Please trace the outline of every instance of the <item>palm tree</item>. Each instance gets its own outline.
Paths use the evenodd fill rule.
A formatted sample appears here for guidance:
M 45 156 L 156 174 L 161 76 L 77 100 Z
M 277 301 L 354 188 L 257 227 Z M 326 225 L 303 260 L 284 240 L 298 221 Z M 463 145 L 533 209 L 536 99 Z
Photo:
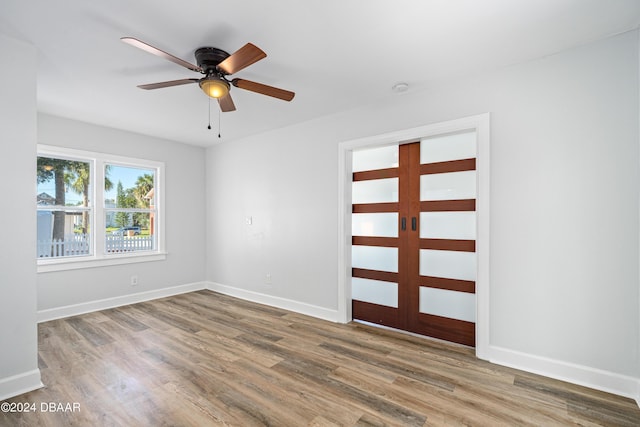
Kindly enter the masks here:
M 74 175 L 69 185 L 69 188 L 78 194 L 82 194 L 82 207 L 89 207 L 89 196 L 90 174 L 89 168 L 87 163 L 80 163 L 80 167 L 73 170 Z M 82 211 L 82 234 L 87 234 L 88 229 L 89 217 L 88 211 Z
M 72 182 L 69 183 L 70 188 L 76 193 L 82 195 L 82 207 L 89 207 L 89 198 L 90 176 L 89 164 L 81 162 L 73 162 L 70 168 L 73 174 L 72 178 Z M 113 183 L 109 178 L 109 176 L 111 165 L 105 165 L 105 178 L 104 187 L 105 193 L 113 188 Z M 82 233 L 86 234 L 88 230 L 89 219 L 87 210 L 82 212 Z
M 147 195 L 151 190 L 154 186 L 154 176 L 151 174 L 145 174 L 138 177 L 136 181 L 135 186 L 133 189 L 133 194 L 136 199 L 138 203 L 138 207 L 148 208 L 150 202 L 148 198 L 146 198 Z
M 135 184 L 135 187 L 131 189 L 131 193 L 135 199 L 137 207 L 142 208 L 150 208 L 150 200 L 146 197 L 154 187 L 154 176 L 151 174 L 145 174 L 138 177 Z M 145 213 L 135 213 L 133 216 L 133 220 L 135 224 L 145 228 L 149 227 L 149 215 Z
M 109 177 L 111 170 L 112 166 L 108 164 L 106 165 L 105 166 L 105 172 L 104 177 L 105 175 L 104 188 L 105 192 L 106 192 L 110 191 L 113 187 L 113 183 L 110 179 Z

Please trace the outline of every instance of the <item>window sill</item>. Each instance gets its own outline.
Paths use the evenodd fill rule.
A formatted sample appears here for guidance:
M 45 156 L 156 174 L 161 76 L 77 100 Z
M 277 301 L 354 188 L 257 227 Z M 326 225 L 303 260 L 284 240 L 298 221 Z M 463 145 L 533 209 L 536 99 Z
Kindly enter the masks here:
M 167 252 L 153 252 L 149 253 L 104 256 L 99 258 L 94 256 L 60 259 L 37 260 L 37 272 L 41 273 L 80 269 L 102 267 L 108 266 L 165 260 Z

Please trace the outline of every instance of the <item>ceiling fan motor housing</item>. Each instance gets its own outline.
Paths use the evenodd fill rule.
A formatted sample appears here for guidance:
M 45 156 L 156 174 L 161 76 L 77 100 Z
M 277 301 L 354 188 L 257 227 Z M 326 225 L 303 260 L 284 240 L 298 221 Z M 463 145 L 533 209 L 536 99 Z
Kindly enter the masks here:
M 224 74 L 222 71 L 217 69 L 217 65 L 231 55 L 228 52 L 214 47 L 200 47 L 195 52 L 195 56 L 197 63 L 203 70 L 206 75 L 217 74 Z

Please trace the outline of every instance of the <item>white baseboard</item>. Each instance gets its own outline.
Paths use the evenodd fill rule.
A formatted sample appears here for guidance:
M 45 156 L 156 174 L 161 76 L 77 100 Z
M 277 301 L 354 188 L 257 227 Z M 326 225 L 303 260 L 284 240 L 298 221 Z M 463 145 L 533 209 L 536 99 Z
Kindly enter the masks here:
M 533 373 L 606 392 L 634 399 L 640 407 L 640 379 L 590 367 L 533 355 L 495 346 L 489 346 L 488 360 L 493 363 Z
M 213 282 L 207 282 L 207 289 L 227 295 L 258 303 L 276 307 L 333 322 L 338 322 L 338 311 L 325 308 L 284 298 L 269 295 L 224 285 Z
M 42 310 L 38 311 L 38 323 L 43 322 L 111 308 L 122 306 L 185 293 L 201 290 L 206 288 L 206 282 L 198 282 L 150 291 L 91 301 L 77 304 Z
M 0 380 L 0 400 L 6 399 L 38 389 L 44 386 L 41 380 L 41 376 L 39 368 L 24 373 L 1 379 Z

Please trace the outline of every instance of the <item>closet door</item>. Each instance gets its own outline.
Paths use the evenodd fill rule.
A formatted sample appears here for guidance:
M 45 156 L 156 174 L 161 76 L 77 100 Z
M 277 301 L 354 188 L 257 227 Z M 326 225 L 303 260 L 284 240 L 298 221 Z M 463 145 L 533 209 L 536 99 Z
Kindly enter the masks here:
M 409 329 L 415 332 L 471 346 L 475 345 L 476 300 L 475 295 L 476 265 L 475 241 L 476 237 L 476 135 L 474 131 L 423 139 L 420 143 L 419 201 L 419 272 L 416 284 L 412 284 L 410 297 L 412 303 Z
M 353 152 L 352 222 L 352 318 L 380 324 L 471 346 L 475 346 L 475 286 L 476 264 L 475 247 L 476 221 L 475 208 L 476 186 L 475 160 L 476 144 L 475 131 L 422 139 L 418 142 Z

